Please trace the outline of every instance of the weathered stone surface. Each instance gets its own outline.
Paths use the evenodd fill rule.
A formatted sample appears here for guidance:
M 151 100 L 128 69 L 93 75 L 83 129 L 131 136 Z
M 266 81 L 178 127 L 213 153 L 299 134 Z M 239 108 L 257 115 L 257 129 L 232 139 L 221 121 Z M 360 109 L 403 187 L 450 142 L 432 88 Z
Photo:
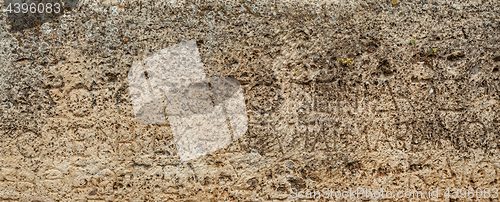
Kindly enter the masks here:
M 239 201 L 290 200 L 290 188 L 305 190 L 364 188 L 389 190 L 394 192 L 454 188 L 500 188 L 498 171 L 500 164 L 500 102 L 499 3 L 494 0 L 466 1 L 430 0 L 422 1 L 286 1 L 107 1 L 80 1 L 70 12 L 32 28 L 11 32 L 7 13 L 0 18 L 0 165 L 0 199 L 10 201 Z M 130 96 L 127 74 L 133 64 L 162 49 L 192 39 L 196 40 L 207 77 L 232 77 L 241 82 L 248 116 L 248 130 L 241 138 L 217 152 L 186 162 L 180 161 L 169 125 L 142 124 L 135 119 Z

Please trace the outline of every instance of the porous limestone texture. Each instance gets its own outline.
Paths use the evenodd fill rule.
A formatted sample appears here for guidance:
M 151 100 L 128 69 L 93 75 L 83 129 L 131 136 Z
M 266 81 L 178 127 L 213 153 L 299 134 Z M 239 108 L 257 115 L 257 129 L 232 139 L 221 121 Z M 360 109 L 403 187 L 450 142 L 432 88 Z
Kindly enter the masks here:
M 81 0 L 76 7 L 61 16 L 29 29 L 11 32 L 7 13 L 3 13 L 0 22 L 0 201 L 295 201 L 290 196 L 290 189 L 305 190 L 364 188 L 397 191 L 425 191 L 440 189 L 440 200 L 448 200 L 441 195 L 446 188 L 500 188 L 500 101 L 499 2 L 495 0 L 455 0 L 279 1 L 258 1 L 104 0 Z M 131 103 L 127 74 L 133 64 L 162 49 L 192 39 L 196 40 L 207 77 L 232 77 L 241 82 L 248 116 L 248 130 L 241 138 L 224 148 L 206 156 L 184 162 L 180 161 L 169 125 L 142 124 L 135 119 Z

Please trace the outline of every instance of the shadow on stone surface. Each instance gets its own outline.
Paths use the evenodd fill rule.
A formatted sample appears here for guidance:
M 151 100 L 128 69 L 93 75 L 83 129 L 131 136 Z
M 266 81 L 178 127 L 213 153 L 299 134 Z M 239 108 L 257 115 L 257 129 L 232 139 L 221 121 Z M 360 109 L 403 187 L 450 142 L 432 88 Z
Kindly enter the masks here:
M 8 14 L 8 22 L 11 26 L 10 32 L 13 33 L 38 26 L 44 23 L 52 20 L 57 18 L 62 15 L 66 12 L 74 8 L 78 5 L 78 0 L 5 0 L 4 3 L 5 12 Z

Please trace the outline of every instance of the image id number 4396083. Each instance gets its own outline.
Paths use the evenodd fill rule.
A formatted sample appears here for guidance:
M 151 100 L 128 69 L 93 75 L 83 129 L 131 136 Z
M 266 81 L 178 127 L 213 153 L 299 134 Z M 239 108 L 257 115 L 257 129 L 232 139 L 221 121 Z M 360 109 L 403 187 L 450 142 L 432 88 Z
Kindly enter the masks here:
M 37 3 L 39 4 L 31 3 L 32 4 L 24 3 L 9 3 L 4 11 L 4 12 L 13 13 L 60 13 L 61 11 L 61 4 L 57 3 L 51 4 L 53 3 Z
M 445 191 L 444 196 L 446 198 L 451 198 L 455 199 L 460 198 L 491 198 L 495 199 L 499 197 L 498 189 L 496 188 L 491 189 L 487 188 L 482 189 L 480 188 L 475 189 L 471 188 L 468 189 L 464 188 L 458 189 L 460 188 L 453 188 L 451 189 L 449 188 Z

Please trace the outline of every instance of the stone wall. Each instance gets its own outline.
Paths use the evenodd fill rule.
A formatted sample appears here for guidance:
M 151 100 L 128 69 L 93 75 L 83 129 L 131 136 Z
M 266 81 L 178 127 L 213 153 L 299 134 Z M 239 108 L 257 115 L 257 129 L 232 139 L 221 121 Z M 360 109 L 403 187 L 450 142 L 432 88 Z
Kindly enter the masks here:
M 35 27 L 13 32 L 5 12 L 0 22 L 0 201 L 255 201 L 292 200 L 289 189 L 306 190 L 363 188 L 397 191 L 424 191 L 451 188 L 500 188 L 500 143 L 500 102 L 499 2 L 494 0 L 353 1 L 122 1 L 82 1 L 67 13 Z M 248 130 L 243 137 L 215 153 L 185 163 L 179 160 L 169 125 L 140 124 L 134 117 L 126 75 L 132 64 L 159 50 L 195 38 L 208 77 L 219 76 L 236 78 L 242 85 L 248 116 Z

